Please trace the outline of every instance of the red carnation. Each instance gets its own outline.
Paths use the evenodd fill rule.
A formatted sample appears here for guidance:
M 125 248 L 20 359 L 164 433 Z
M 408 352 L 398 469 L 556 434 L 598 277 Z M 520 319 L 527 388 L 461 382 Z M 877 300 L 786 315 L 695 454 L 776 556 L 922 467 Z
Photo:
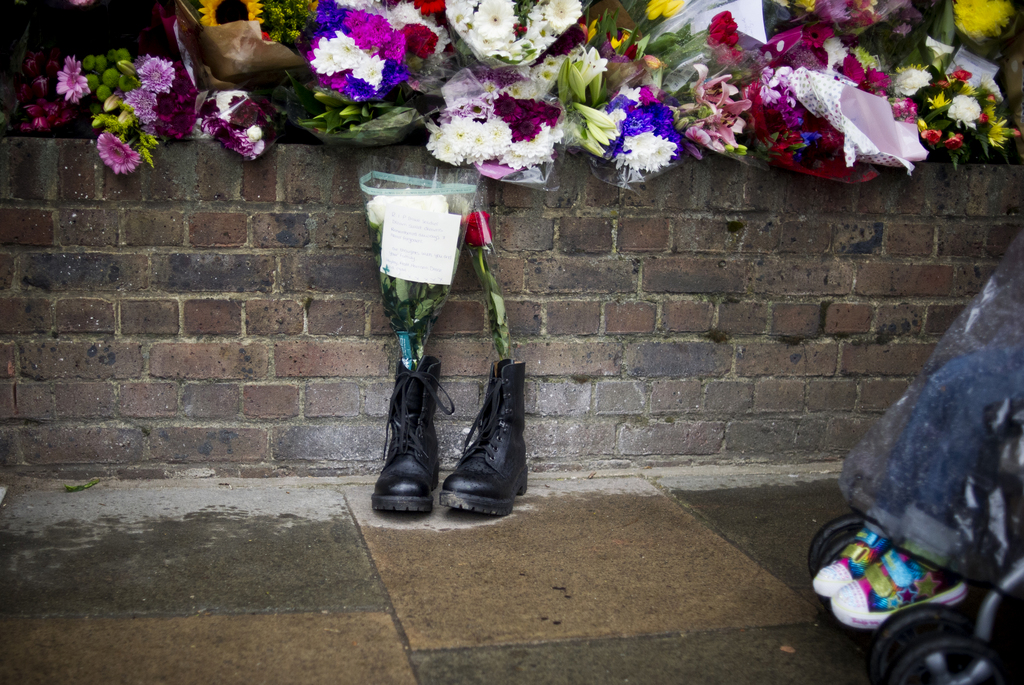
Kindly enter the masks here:
M 738 40 L 737 30 L 738 26 L 729 11 L 725 11 L 716 15 L 711 21 L 709 28 L 709 38 L 708 42 L 710 46 L 723 45 L 730 47 L 734 46 Z
M 941 139 L 941 131 L 934 129 L 929 129 L 921 132 L 921 137 L 931 144 L 937 144 Z
M 437 44 L 437 36 L 428 28 L 421 24 L 409 24 L 400 29 L 406 39 L 406 49 L 422 59 L 426 59 L 433 54 Z
M 493 237 L 489 224 L 489 215 L 487 212 L 480 211 L 471 213 L 467 220 L 467 225 L 465 241 L 471 246 L 476 247 L 483 247 L 491 244 Z
M 432 14 L 445 12 L 446 8 L 445 0 L 414 0 L 414 6 L 420 11 L 422 15 L 427 16 Z
M 963 134 L 958 133 L 952 136 L 945 141 L 944 144 L 947 150 L 954 151 L 962 147 L 964 140 Z
M 957 69 L 956 71 L 952 72 L 951 76 L 955 79 L 966 82 L 973 77 L 971 73 L 963 69 Z

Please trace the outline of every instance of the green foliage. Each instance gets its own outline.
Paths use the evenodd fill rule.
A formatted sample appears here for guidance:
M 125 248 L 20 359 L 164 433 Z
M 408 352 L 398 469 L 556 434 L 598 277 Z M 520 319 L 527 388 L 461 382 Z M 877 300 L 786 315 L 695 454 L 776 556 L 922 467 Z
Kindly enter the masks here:
M 109 98 L 112 94 L 112 90 L 109 86 L 105 85 L 100 85 L 94 92 L 98 101 L 102 102 Z
M 83 70 L 88 71 L 92 71 L 96 66 L 96 57 L 92 55 L 88 55 L 83 58 L 82 62 L 82 66 Z
M 132 59 L 131 54 L 127 48 L 122 47 L 115 51 L 115 62 L 122 61 L 131 61 Z
M 104 55 L 98 55 L 94 57 L 94 67 L 97 72 L 102 73 L 107 69 L 108 65 L 108 61 Z
M 103 84 L 112 89 L 116 88 L 121 75 L 119 71 L 115 68 L 108 68 L 102 72 L 101 79 Z
M 67 492 L 77 492 L 82 491 L 91 487 L 99 483 L 101 479 L 97 478 L 93 478 L 93 479 L 86 483 L 73 486 L 65 484 L 64 486 Z
M 300 35 L 307 21 L 310 10 L 308 0 L 264 0 L 261 14 L 262 28 L 269 35 L 270 39 L 288 45 L 293 45 Z
M 136 89 L 141 85 L 138 79 L 134 77 L 126 75 L 121 75 L 118 81 L 118 86 L 122 91 L 127 92 Z
M 87 82 L 90 92 L 95 93 L 100 85 L 100 79 L 96 74 L 90 73 L 86 75 Z

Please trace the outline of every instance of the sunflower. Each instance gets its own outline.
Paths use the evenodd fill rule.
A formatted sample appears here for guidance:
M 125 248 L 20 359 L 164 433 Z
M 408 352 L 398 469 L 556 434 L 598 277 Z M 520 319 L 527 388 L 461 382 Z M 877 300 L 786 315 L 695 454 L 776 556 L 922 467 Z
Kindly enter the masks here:
M 262 21 L 260 17 L 262 5 L 255 0 L 201 0 L 201 23 L 206 26 L 216 26 L 235 21 Z

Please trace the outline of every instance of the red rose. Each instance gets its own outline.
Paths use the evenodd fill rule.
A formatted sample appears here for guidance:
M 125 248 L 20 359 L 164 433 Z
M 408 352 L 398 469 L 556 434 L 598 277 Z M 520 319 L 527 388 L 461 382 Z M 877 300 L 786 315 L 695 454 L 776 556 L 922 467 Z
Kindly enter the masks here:
M 989 122 L 989 117 L 986 113 L 982 113 L 979 117 L 978 121 L 983 124 Z
M 951 151 L 954 151 L 961 148 L 963 144 L 964 140 L 963 134 L 958 133 L 958 134 L 952 136 L 945 141 L 944 144 L 947 149 Z
M 966 82 L 972 77 L 971 73 L 963 69 L 957 69 L 956 71 L 952 72 L 951 76 L 955 79 Z
M 468 244 L 474 247 L 483 247 L 491 244 L 493 237 L 489 224 L 489 215 L 487 212 L 480 211 L 471 213 L 467 220 L 467 226 L 465 239 Z
M 941 139 L 941 131 L 934 129 L 929 129 L 921 132 L 921 137 L 933 145 L 938 143 Z

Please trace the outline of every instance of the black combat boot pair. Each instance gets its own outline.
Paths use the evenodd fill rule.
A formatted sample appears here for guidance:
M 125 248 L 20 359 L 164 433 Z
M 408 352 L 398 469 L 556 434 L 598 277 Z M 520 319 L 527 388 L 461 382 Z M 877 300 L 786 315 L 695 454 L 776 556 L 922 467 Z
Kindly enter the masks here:
M 454 508 L 496 515 L 511 514 L 515 497 L 525 493 L 527 488 L 527 473 L 523 433 L 525 420 L 525 364 L 506 359 L 493 365 L 482 408 L 473 423 L 465 442 L 463 455 L 454 472 L 444 480 L 440 497 L 441 504 Z M 384 467 L 375 487 L 372 502 L 373 509 L 428 512 L 432 510 L 432 491 L 438 486 L 439 470 L 438 445 L 432 418 L 438 403 L 440 363 L 436 358 L 426 356 L 419 364 L 419 370 L 411 372 L 400 361 L 389 410 Z M 451 415 L 455 407 L 441 405 L 442 412 Z

